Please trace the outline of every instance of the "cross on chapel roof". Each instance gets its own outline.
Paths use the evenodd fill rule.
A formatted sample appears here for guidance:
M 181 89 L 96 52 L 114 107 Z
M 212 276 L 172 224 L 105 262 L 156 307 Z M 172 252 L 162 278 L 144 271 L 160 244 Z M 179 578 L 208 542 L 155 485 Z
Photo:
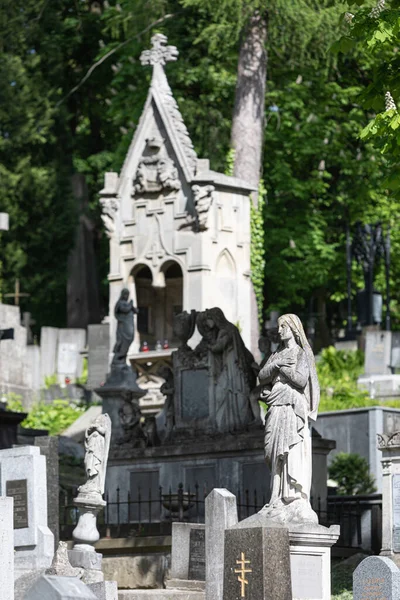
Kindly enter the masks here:
M 153 66 L 157 64 L 164 65 L 168 62 L 172 61 L 176 61 L 179 53 L 175 46 L 166 46 L 168 40 L 166 36 L 160 33 L 154 34 L 151 39 L 152 49 L 143 51 L 141 54 L 140 59 L 142 66 L 151 65 Z

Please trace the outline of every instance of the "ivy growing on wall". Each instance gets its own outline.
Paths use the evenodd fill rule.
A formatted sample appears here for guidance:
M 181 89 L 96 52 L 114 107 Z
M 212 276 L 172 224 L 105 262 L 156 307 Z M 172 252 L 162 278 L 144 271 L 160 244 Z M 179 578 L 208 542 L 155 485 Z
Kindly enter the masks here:
M 251 244 L 250 248 L 251 278 L 256 297 L 258 312 L 258 318 L 261 326 L 263 322 L 264 285 L 265 271 L 265 257 L 264 234 L 264 209 L 266 202 L 266 191 L 264 183 L 261 179 L 259 186 L 258 199 L 258 204 L 256 207 L 251 201 Z

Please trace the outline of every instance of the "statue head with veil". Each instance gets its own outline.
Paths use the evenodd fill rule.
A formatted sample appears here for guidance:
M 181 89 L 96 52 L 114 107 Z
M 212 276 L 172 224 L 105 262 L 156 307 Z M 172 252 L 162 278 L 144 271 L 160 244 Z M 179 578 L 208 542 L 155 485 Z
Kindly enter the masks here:
M 265 434 L 264 443 L 266 460 L 271 472 L 271 497 L 269 502 L 260 512 L 281 522 L 297 521 L 302 522 L 318 522 L 317 516 L 310 506 L 310 494 L 312 465 L 310 421 L 315 421 L 317 416 L 320 392 L 314 356 L 299 318 L 293 314 L 285 314 L 278 319 L 279 347 L 270 357 L 259 373 L 260 383 L 263 389 L 262 396 L 268 407 L 265 425 Z

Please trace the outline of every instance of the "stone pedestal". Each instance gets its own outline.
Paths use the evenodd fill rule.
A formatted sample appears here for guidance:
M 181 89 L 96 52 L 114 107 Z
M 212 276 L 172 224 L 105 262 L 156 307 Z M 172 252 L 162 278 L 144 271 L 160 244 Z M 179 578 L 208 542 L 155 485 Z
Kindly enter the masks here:
M 54 537 L 47 525 L 46 458 L 40 454 L 40 448 L 29 446 L 0 450 L 0 461 L 1 495 L 14 496 L 14 515 L 15 579 L 30 571 L 44 569 L 50 567 L 54 552 Z
M 340 528 L 337 524 L 328 528 L 309 522 L 301 523 L 288 523 L 284 526 L 279 524 L 258 513 L 238 523 L 236 528 L 240 529 L 261 528 L 259 527 L 288 529 L 288 533 L 290 548 L 290 564 L 292 595 L 293 600 L 331 600 L 331 571 L 330 564 L 331 548 L 336 542 L 340 533 Z M 265 561 L 274 561 L 274 552 L 272 548 Z M 285 570 L 276 565 L 281 577 L 285 578 Z M 266 595 L 263 600 L 271 597 Z M 278 591 L 282 589 L 278 587 Z
M 136 382 L 136 374 L 128 364 L 121 366 L 112 366 L 104 385 L 94 390 L 102 399 L 103 413 L 107 413 L 110 417 L 112 425 L 111 436 L 111 446 L 123 444 L 126 437 L 139 421 L 136 417 L 136 412 L 140 417 L 139 398 L 145 395 L 147 391 L 140 389 Z
M 331 548 L 336 542 L 340 533 L 340 525 L 333 525 L 328 528 L 322 526 L 305 523 L 301 526 L 289 526 L 290 556 L 293 600 L 330 600 L 331 596 Z

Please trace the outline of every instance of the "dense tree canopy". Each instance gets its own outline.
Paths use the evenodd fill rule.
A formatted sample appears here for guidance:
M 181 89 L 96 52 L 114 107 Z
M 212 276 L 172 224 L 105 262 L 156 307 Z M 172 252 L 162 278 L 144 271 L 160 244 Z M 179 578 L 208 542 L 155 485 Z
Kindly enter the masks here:
M 354 25 L 341 19 L 347 5 L 337 0 L 272 0 L 267 3 L 256 0 L 119 0 L 102 1 L 44 0 L 5 0 L 0 10 L 0 171 L 3 190 L 0 209 L 10 212 L 10 232 L 2 234 L 2 293 L 11 292 L 17 275 L 30 298 L 23 300 L 40 325 L 64 325 L 67 257 L 73 246 L 79 210 L 71 191 L 71 174 L 84 173 L 89 189 L 88 216 L 94 221 L 103 291 L 106 295 L 107 244 L 102 233 L 97 197 L 105 169 L 119 169 L 139 118 L 147 92 L 151 72 L 140 65 L 138 58 L 155 31 L 162 31 L 180 51 L 179 62 L 168 66 L 168 77 L 199 156 L 210 158 L 213 169 L 227 170 L 240 41 L 249 18 L 258 10 L 266 10 L 268 63 L 262 176 L 267 195 L 264 211 L 265 259 L 264 309 L 298 310 L 304 318 L 314 313 L 330 326 L 342 323 L 341 305 L 346 291 L 344 239 L 346 224 L 381 219 L 387 224 L 399 207 L 388 183 L 388 158 L 366 134 L 360 135 L 375 111 L 385 106 L 363 101 L 370 98 L 375 74 L 388 78 L 381 70 L 396 58 L 389 55 L 390 41 L 384 53 L 354 38 L 364 35 L 355 28 L 375 2 L 367 2 L 368 8 L 356 15 Z M 393 229 L 393 256 L 394 312 L 400 271 L 400 235 Z M 354 293 L 361 284 L 361 274 L 354 265 Z M 328 49 L 342 36 L 340 49 L 347 52 L 334 53 Z M 394 71 L 388 87 L 397 100 Z M 384 290 L 383 275 L 378 271 L 377 287 Z M 386 22 L 384 11 L 377 20 Z

